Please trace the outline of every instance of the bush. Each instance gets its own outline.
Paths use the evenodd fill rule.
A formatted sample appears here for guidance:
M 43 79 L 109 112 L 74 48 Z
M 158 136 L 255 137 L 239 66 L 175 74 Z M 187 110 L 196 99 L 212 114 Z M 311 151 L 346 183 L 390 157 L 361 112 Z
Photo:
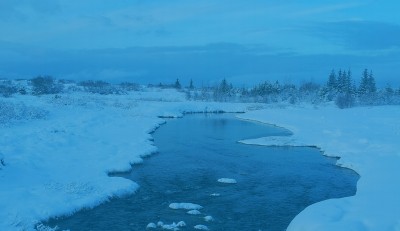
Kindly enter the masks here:
M 15 87 L 14 86 L 0 85 L 0 95 L 4 97 L 9 97 L 18 92 L 18 89 Z
M 85 91 L 92 93 L 100 94 L 102 95 L 117 94 L 121 92 L 109 83 L 102 81 L 97 81 L 89 80 L 87 81 L 83 81 L 79 83 L 79 85 L 84 87 Z
M 340 109 L 349 108 L 354 106 L 355 98 L 354 96 L 348 93 L 343 93 L 345 94 L 339 94 L 336 99 L 335 102 L 335 103 Z
M 140 89 L 140 85 L 136 83 L 124 82 L 120 84 L 120 86 L 123 90 L 130 91 L 139 91 Z
M 33 87 L 32 91 L 33 95 L 56 94 L 59 93 L 63 90 L 63 85 L 56 82 L 52 77 L 48 76 L 38 76 L 38 77 L 31 79 L 32 87 Z

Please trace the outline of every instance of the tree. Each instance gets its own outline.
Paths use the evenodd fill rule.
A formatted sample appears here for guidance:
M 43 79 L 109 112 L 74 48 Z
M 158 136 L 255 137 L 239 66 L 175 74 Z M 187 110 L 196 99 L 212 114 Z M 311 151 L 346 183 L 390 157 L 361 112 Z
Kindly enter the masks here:
M 376 83 L 371 70 L 369 73 L 367 68 L 363 72 L 359 87 L 358 91 L 360 95 L 370 95 L 374 93 L 376 93 L 377 89 L 376 87 Z
M 194 89 L 193 80 L 192 79 L 190 80 L 189 89 Z
M 176 81 L 174 85 L 174 88 L 179 89 L 181 89 L 181 85 L 178 78 L 177 80 L 176 78 Z
M 227 101 L 227 100 L 231 95 L 233 87 L 232 84 L 228 84 L 227 80 L 224 78 L 219 85 L 214 90 L 214 99 L 218 101 Z
M 327 86 L 328 90 L 333 91 L 333 90 L 337 90 L 337 80 L 338 82 L 334 69 L 333 69 L 330 74 L 328 79 Z

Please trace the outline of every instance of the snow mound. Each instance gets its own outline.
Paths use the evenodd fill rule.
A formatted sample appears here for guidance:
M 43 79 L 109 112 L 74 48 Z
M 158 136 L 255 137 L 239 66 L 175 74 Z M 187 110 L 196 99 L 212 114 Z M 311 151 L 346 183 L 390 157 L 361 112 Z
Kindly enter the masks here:
M 158 226 L 162 228 L 162 229 L 169 230 L 173 230 L 175 231 L 180 230 L 179 227 L 183 227 L 187 225 L 186 224 L 184 221 L 180 221 L 177 223 L 173 222 L 172 224 L 164 224 L 163 222 L 159 221 L 157 224 L 157 225 L 154 223 L 149 223 L 146 228 L 149 229 L 156 229 L 157 227 Z
M 210 222 L 214 220 L 214 218 L 212 216 L 208 215 L 209 216 L 205 216 L 204 219 L 206 222 Z
M 157 225 L 154 223 L 149 223 L 146 227 L 146 229 L 153 229 L 157 228 Z
M 238 182 L 234 179 L 228 178 L 221 178 L 217 180 L 219 181 L 218 182 L 222 183 L 231 184 L 235 184 Z
M 215 197 L 217 197 L 221 195 L 218 193 L 213 193 L 209 195 Z
M 193 215 L 198 215 L 202 213 L 198 210 L 191 210 L 187 212 L 188 214 Z
M 177 209 L 194 210 L 198 210 L 203 208 L 203 207 L 197 204 L 189 203 L 171 203 L 169 206 L 169 208 L 173 209 Z
M 207 226 L 203 225 L 196 225 L 195 224 L 194 229 L 203 230 L 209 230 L 209 228 Z

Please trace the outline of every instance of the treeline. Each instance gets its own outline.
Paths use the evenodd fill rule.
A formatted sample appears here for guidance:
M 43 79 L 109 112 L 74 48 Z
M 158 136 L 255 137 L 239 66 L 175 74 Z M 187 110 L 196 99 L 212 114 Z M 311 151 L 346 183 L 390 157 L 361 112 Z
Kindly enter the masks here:
M 316 104 L 327 102 L 334 102 L 340 108 L 347 108 L 355 106 L 368 105 L 383 105 L 400 104 L 400 88 L 395 89 L 388 85 L 383 88 L 378 88 L 372 71 L 365 69 L 359 78 L 358 85 L 354 78 L 351 71 L 340 70 L 338 71 L 332 70 L 327 79 L 325 84 L 320 84 L 310 81 L 297 85 L 284 83 L 284 85 L 278 81 L 272 82 L 266 81 L 250 88 L 236 88 L 229 84 L 226 79 L 222 80 L 220 84 L 212 87 L 204 87 L 185 91 L 188 99 L 197 100 L 231 101 L 242 102 L 251 102 L 268 103 L 287 102 L 293 104 L 304 102 Z
M 171 83 L 150 84 L 146 87 L 166 88 L 172 88 L 185 93 L 188 100 L 231 102 L 247 102 L 270 103 L 286 102 L 292 104 L 303 103 L 308 103 L 317 104 L 327 102 L 334 102 L 340 108 L 347 108 L 360 105 L 377 105 L 400 104 L 400 88 L 395 89 L 388 85 L 383 88 L 378 88 L 372 71 L 365 69 L 358 78 L 353 78 L 351 70 L 341 70 L 337 71 L 333 70 L 327 77 L 325 84 L 320 84 L 310 81 L 302 83 L 298 85 L 276 81 L 272 82 L 266 81 L 249 88 L 245 87 L 236 87 L 231 83 L 224 79 L 218 84 L 211 86 L 196 86 L 192 80 L 186 85 L 181 84 L 179 78 Z M 50 76 L 38 76 L 29 80 L 6 80 L 0 81 L 0 96 L 7 97 L 17 94 L 23 95 L 27 94 L 36 95 L 56 94 L 72 92 L 87 92 L 95 94 L 107 95 L 112 94 L 127 94 L 131 91 L 140 91 L 144 87 L 136 83 L 125 82 L 118 84 L 113 84 L 103 81 L 88 80 L 79 82 L 68 80 L 57 80 Z

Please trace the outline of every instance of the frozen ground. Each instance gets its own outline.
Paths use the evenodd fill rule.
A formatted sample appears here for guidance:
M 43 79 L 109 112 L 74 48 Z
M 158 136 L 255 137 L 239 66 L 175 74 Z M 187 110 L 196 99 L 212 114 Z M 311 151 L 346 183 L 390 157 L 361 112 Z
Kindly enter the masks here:
M 253 111 L 260 108 L 258 105 L 197 102 L 188 102 L 184 100 L 184 95 L 171 90 L 148 89 L 142 92 L 134 92 L 129 95 L 115 96 L 105 96 L 86 94 L 73 94 L 56 96 L 18 96 L 14 98 L 0 99 L 0 109 L 4 108 L 0 117 L 0 230 L 15 231 L 30 231 L 34 229 L 34 224 L 49 217 L 68 214 L 84 207 L 92 207 L 107 200 L 111 197 L 133 193 L 138 188 L 135 183 L 127 179 L 107 176 L 110 171 L 126 171 L 131 168 L 131 164 L 141 162 L 143 157 L 156 151 L 150 133 L 165 121 L 159 117 L 176 117 L 185 112 L 223 111 L 249 111 L 239 117 L 286 127 L 293 132 L 293 136 L 284 138 L 276 137 L 242 141 L 246 143 L 265 145 L 315 145 L 323 149 L 327 155 L 340 156 L 340 164 L 356 170 L 361 176 L 358 186 L 358 191 L 355 197 L 325 201 L 311 206 L 295 218 L 288 230 L 365 230 L 400 231 L 400 187 L 397 182 L 397 178 L 400 174 L 400 120 L 400 108 L 396 106 L 346 109 L 341 110 L 331 106 L 319 107 L 291 107 L 285 108 L 273 107 L 265 110 Z
M 141 162 L 143 157 L 156 151 L 150 133 L 165 121 L 158 116 L 173 117 L 181 116 L 185 112 L 197 112 L 221 110 L 234 112 L 247 110 L 250 105 L 240 104 L 225 104 L 201 102 L 186 102 L 183 94 L 170 90 L 150 90 L 142 92 L 134 92 L 129 95 L 109 96 L 86 94 L 51 95 L 38 97 L 34 96 L 17 96 L 13 98 L 0 98 L 1 121 L 0 126 L 0 229 L 9 231 L 20 230 L 28 231 L 34 229 L 34 224 L 49 217 L 68 214 L 84 207 L 92 207 L 107 200 L 111 197 L 133 193 L 138 187 L 135 183 L 124 178 L 109 177 L 108 173 L 114 171 L 125 171 L 131 169 L 131 164 Z
M 329 156 L 340 156 L 339 164 L 356 170 L 361 176 L 356 196 L 347 198 L 327 200 L 310 206 L 295 218 L 291 223 L 288 229 L 290 231 L 305 231 L 322 230 L 326 231 L 349 230 L 400 231 L 400 186 L 397 181 L 400 174 L 400 106 L 363 107 L 341 110 L 331 106 L 325 106 L 320 108 L 307 107 L 274 108 L 251 112 L 238 116 L 244 119 L 254 120 L 287 128 L 294 132 L 292 137 L 273 137 L 242 141 L 249 144 L 270 145 L 315 145 L 319 147 Z

